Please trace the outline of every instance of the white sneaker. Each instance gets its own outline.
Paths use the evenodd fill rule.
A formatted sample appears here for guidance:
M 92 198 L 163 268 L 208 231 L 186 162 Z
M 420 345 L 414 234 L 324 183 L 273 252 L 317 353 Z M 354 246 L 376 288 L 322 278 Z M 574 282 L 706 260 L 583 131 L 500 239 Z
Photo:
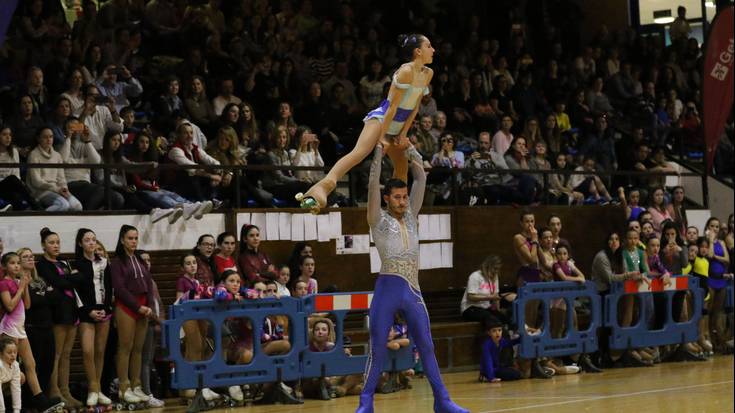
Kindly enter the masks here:
M 194 216 L 195 219 L 200 220 L 203 216 L 203 215 L 208 213 L 213 209 L 213 205 L 212 201 L 204 201 L 203 203 L 202 201 Z
M 148 401 L 148 406 L 152 408 L 158 408 L 163 407 L 165 406 L 165 402 L 156 398 L 152 395 L 151 395 Z
M 94 392 L 89 392 L 86 401 L 86 405 L 90 407 L 95 407 L 98 403 L 98 393 Z
M 12 209 L 12 204 L 6 204 L 4 207 L 0 208 L 0 212 L 4 212 L 11 211 Z
M 573 365 L 564 366 L 567 375 L 568 374 L 576 374 L 580 372 L 580 368 L 576 365 L 572 364 Z
M 172 213 L 168 216 L 169 220 L 169 224 L 174 224 L 184 213 L 183 209 L 181 207 L 177 207 L 173 209 Z
M 214 392 L 208 388 L 203 388 L 202 391 L 202 396 L 203 396 L 205 400 L 210 401 L 215 400 L 221 397 L 221 395 L 215 392 Z
M 240 387 L 238 386 L 230 386 L 228 389 L 229 394 L 232 399 L 239 402 L 244 400 L 244 396 L 242 391 Z
M 151 211 L 150 215 L 151 223 L 155 223 L 172 214 L 175 211 L 172 209 L 164 209 L 156 208 Z
M 478 197 L 473 195 L 473 196 L 470 197 L 469 202 L 469 206 L 473 206 L 477 204 L 478 200 Z
M 141 402 L 147 402 L 150 398 L 150 396 L 145 393 L 140 386 L 137 386 L 133 391 L 135 395 L 139 398 Z
M 106 396 L 101 392 L 97 392 L 96 394 L 98 399 L 98 404 L 103 405 L 110 405 L 112 404 L 112 400 Z
M 185 220 L 189 220 L 201 207 L 201 202 L 196 202 L 198 203 L 188 203 L 183 205 L 183 216 Z
M 141 401 L 139 397 L 134 393 L 132 389 L 128 388 L 123 395 L 119 396 L 121 400 L 127 403 L 140 403 Z

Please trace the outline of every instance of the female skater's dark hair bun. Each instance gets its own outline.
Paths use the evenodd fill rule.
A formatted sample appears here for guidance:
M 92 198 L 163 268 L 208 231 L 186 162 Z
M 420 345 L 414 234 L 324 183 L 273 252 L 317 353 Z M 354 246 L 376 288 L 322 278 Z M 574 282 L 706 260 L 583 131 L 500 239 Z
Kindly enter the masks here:
M 47 227 L 45 227 L 40 230 L 40 235 L 42 243 L 45 242 L 46 238 L 51 235 L 55 235 L 56 233 L 52 231 Z
M 401 53 L 405 59 L 409 60 L 413 60 L 413 53 L 414 49 L 422 47 L 420 46 L 425 36 L 421 34 L 415 33 L 410 34 L 402 34 L 397 37 L 399 48 L 400 46 Z

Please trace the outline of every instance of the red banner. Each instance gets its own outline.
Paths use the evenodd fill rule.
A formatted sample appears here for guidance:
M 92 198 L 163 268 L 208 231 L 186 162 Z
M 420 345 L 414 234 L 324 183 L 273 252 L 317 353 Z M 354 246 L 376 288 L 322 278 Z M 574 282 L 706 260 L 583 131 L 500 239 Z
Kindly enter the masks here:
M 727 118 L 732 109 L 733 99 L 733 59 L 735 59 L 735 53 L 733 41 L 734 10 L 733 6 L 729 6 L 718 13 L 712 23 L 706 46 L 703 73 L 704 79 L 703 96 L 704 130 L 706 149 L 707 172 L 711 172 L 716 149 Z

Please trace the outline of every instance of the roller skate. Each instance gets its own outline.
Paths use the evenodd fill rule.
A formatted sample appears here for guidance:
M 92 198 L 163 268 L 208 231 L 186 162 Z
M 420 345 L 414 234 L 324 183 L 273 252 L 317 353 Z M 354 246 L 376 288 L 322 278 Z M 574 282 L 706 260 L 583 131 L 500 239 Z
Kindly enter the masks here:
M 397 372 L 389 372 L 386 380 L 380 385 L 378 389 L 379 393 L 387 394 L 399 391 L 401 388 L 399 381 L 398 374 Z
M 133 389 L 128 388 L 123 394 L 118 393 L 118 402 L 114 405 L 115 410 L 120 411 L 126 410 L 130 411 L 146 409 L 147 405 L 146 401 L 141 400 L 136 394 Z
M 242 389 L 238 385 L 228 387 L 229 401 L 229 407 L 238 407 L 243 406 L 245 402 L 244 399 L 244 395 Z
M 207 404 L 208 408 L 213 409 L 213 408 L 229 406 L 230 402 L 230 397 L 215 392 L 208 388 L 203 388 L 201 393 Z
M 57 398 L 48 399 L 43 392 L 42 392 L 34 396 L 33 396 L 30 402 L 29 410 L 33 410 L 42 413 L 63 413 L 64 407 L 64 402 Z
M 101 413 L 113 410 L 112 409 L 111 400 L 103 395 L 100 397 L 101 393 L 95 392 L 89 392 L 87 397 L 86 404 L 86 409 L 87 413 Z M 106 401 L 108 403 L 103 403 Z
M 303 404 L 303 401 L 295 397 L 291 388 L 282 382 L 278 382 L 273 384 L 267 394 L 265 394 L 263 398 L 263 402 L 269 404 Z
M 65 410 L 71 413 L 79 413 L 84 411 L 84 406 L 82 402 L 74 398 L 67 389 L 61 389 L 61 400 L 64 402 Z
M 332 192 L 336 187 L 336 182 L 325 178 L 315 184 L 305 193 L 299 193 L 295 195 L 295 199 L 300 203 L 300 208 L 309 210 L 312 214 L 316 215 L 319 213 L 320 209 L 326 207 L 328 194 Z

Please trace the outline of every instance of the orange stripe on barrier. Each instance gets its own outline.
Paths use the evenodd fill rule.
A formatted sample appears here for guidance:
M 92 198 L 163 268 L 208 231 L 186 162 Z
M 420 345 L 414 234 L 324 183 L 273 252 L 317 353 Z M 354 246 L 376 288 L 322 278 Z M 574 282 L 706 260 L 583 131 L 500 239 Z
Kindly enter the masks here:
M 679 290 L 684 290 L 688 289 L 688 278 L 686 277 L 676 277 L 675 279 L 676 285 L 676 289 Z
M 367 309 L 369 308 L 368 299 L 368 295 L 366 294 L 354 294 L 356 295 L 352 295 L 351 308 L 353 310 L 363 309 Z
M 333 296 L 329 295 L 316 295 L 315 299 L 315 303 L 316 311 L 333 311 Z
M 624 292 L 627 294 L 635 293 L 639 292 L 639 281 L 627 280 L 625 281 L 624 282 Z
M 650 285 L 649 290 L 652 292 L 658 292 L 663 291 L 664 287 L 663 279 L 661 278 L 655 278 L 650 280 Z

